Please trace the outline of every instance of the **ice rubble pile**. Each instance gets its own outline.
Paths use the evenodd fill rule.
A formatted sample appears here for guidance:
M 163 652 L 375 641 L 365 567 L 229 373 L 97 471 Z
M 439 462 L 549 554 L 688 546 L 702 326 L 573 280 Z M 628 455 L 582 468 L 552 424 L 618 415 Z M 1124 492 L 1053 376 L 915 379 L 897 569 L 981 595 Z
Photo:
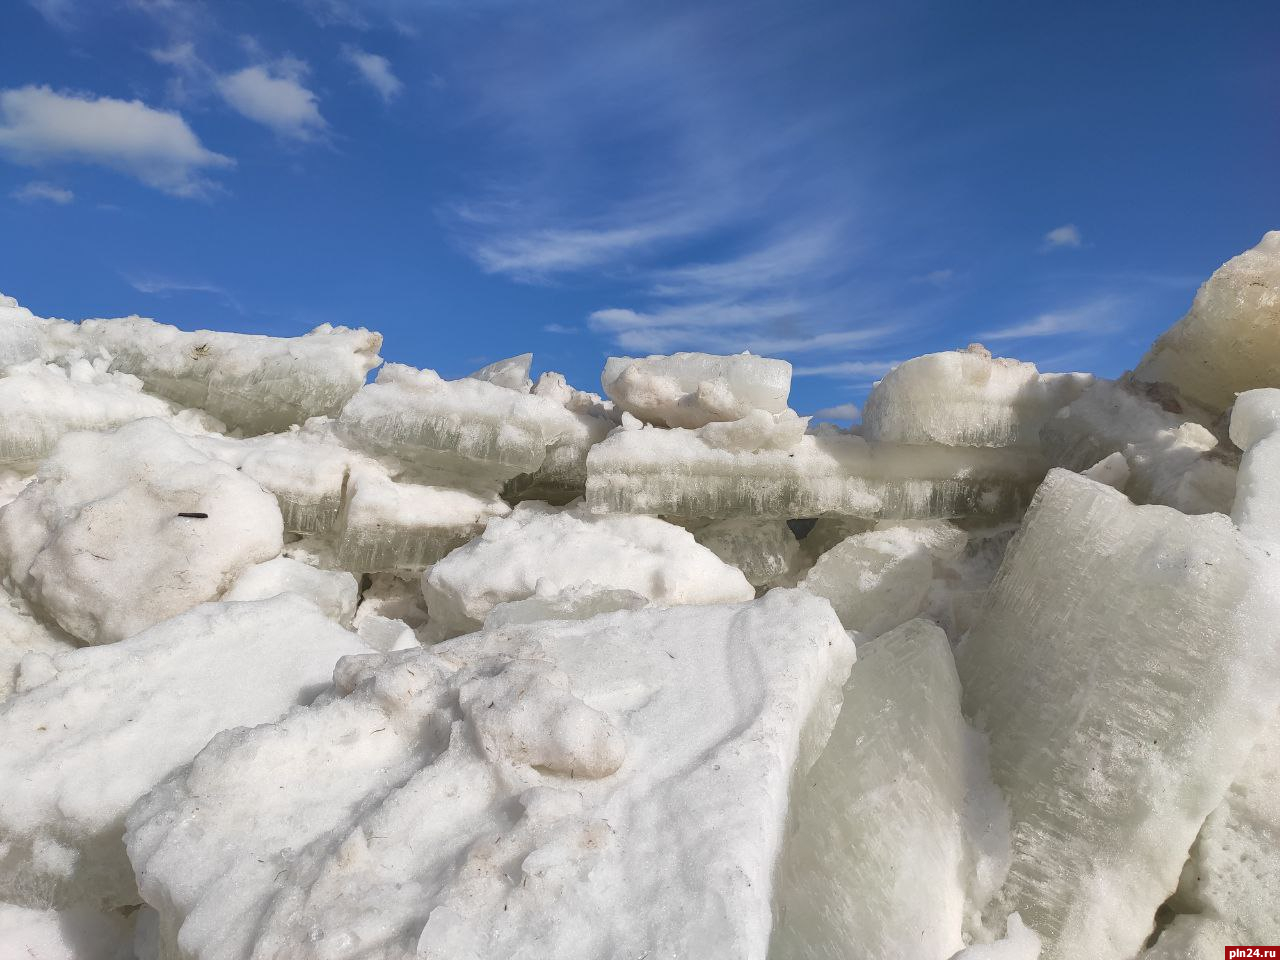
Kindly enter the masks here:
M 609 358 L 597 396 L 550 372 L 533 379 L 529 353 L 493 363 L 460 380 L 381 362 L 378 334 L 326 326 L 290 339 L 179 330 L 136 317 L 65 323 L 0 298 L 0 957 L 75 960 L 772 958 L 790 960 L 1199 960 L 1230 945 L 1280 941 L 1280 231 L 1214 273 L 1183 318 L 1121 379 L 1047 373 L 976 346 L 907 360 L 874 387 L 859 428 L 814 427 L 789 407 L 790 365 L 754 355 Z

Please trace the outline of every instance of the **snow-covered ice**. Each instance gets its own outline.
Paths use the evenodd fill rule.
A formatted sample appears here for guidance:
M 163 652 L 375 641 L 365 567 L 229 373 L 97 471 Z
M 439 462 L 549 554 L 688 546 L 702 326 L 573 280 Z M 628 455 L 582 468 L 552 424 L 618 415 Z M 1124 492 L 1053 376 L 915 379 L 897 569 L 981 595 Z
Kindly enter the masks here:
M 23 660 L 16 693 L 0 705 L 0 869 L 0 899 L 33 906 L 117 907 L 140 902 L 122 841 L 124 816 L 134 801 L 187 762 L 221 729 L 267 722 L 323 690 L 339 657 L 369 649 L 308 602 L 289 594 L 265 601 L 205 604 L 119 643 L 71 651 L 52 657 L 31 654 Z
M 496 604 L 538 596 L 542 599 L 575 588 L 584 593 L 626 590 L 659 604 L 717 603 L 750 600 L 755 592 L 743 574 L 697 542 L 687 530 L 653 517 L 620 515 L 593 516 L 582 504 L 560 509 L 536 501 L 519 504 L 508 518 L 491 521 L 482 534 L 435 564 L 424 579 L 424 593 L 433 629 L 439 637 L 455 636 L 479 628 Z
M 128 848 L 146 901 L 159 911 L 162 947 L 194 960 L 228 960 L 277 955 L 294 943 L 322 944 L 327 959 L 409 956 L 435 960 L 525 955 L 570 960 L 648 956 L 764 960 L 770 932 L 772 879 L 793 772 L 812 764 L 831 727 L 855 651 L 826 602 L 796 591 L 778 590 L 753 603 L 611 613 L 584 621 L 553 621 L 464 636 L 431 650 L 345 659 L 336 672 L 338 698 L 293 711 L 276 724 L 222 733 L 183 771 L 146 797 L 129 816 Z
M 282 522 L 275 498 L 234 468 L 201 453 L 163 421 L 147 418 L 106 433 L 77 433 L 64 436 L 41 466 L 37 479 L 0 513 L 0 558 L 15 589 L 72 635 L 88 643 L 107 643 L 124 638 L 204 601 L 216 599 L 246 566 L 276 557 L 282 547 Z
M 720 356 L 698 353 L 679 353 L 668 356 L 651 356 L 643 358 L 609 357 L 600 380 L 604 390 L 619 408 L 647 423 L 668 427 L 697 428 L 712 422 L 738 420 L 754 410 L 777 414 L 786 410 L 792 370 L 786 361 L 747 354 Z
M 0 902 L 0 955 L 10 960 L 135 960 L 133 924 L 119 915 L 96 912 L 85 907 L 59 911 L 31 908 Z

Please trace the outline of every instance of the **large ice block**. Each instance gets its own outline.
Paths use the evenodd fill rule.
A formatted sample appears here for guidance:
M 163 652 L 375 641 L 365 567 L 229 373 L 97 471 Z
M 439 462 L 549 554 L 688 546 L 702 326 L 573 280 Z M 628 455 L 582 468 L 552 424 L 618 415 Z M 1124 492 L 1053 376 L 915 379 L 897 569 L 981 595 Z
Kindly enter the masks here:
M 531 392 L 533 385 L 530 375 L 533 353 L 525 353 L 489 364 L 469 374 L 470 378 L 484 381 L 523 393 Z
M 184 406 L 206 410 L 231 427 L 252 434 L 279 431 L 314 416 L 335 415 L 364 383 L 367 373 L 380 363 L 381 334 L 323 324 L 301 337 L 284 338 L 208 331 L 187 332 L 134 315 L 128 318 L 83 321 L 79 326 L 80 338 L 87 351 L 105 350 L 112 358 L 112 369 L 138 376 L 150 391 Z
M 357 469 L 348 480 L 346 504 L 338 526 L 335 560 L 341 567 L 356 572 L 421 571 L 480 533 L 491 519 L 506 516 L 511 510 L 498 496 L 450 488 L 391 481 L 381 471 Z
M 698 353 L 677 353 L 669 356 L 655 355 L 643 358 L 608 357 L 601 379 L 605 392 L 620 408 L 647 423 L 671 427 L 697 428 L 711 422 L 738 420 L 754 409 L 778 414 L 786 410 L 792 369 L 789 362 L 748 354 L 721 356 Z
M 582 505 L 560 509 L 535 501 L 518 504 L 509 518 L 493 520 L 479 537 L 453 551 L 433 566 L 424 580 L 424 593 L 433 629 L 443 638 L 478 629 L 496 604 L 533 597 L 541 584 L 543 598 L 575 588 L 595 593 L 626 589 L 663 605 L 744 601 L 752 598 L 755 592 L 743 574 L 697 542 L 688 531 L 653 517 L 621 515 L 594 516 Z
M 1245 759 L 1257 730 L 1274 714 L 1280 694 L 1280 577 L 1275 556 L 1269 556 L 1220 515 L 1190 516 L 1159 506 L 1135 506 L 1114 489 L 1056 468 L 1040 488 L 991 588 L 982 615 L 956 651 L 966 710 L 990 736 L 993 773 L 1012 806 L 1013 861 L 1008 879 L 987 910 L 1000 918 L 1015 910 L 1045 940 L 1044 960 L 1123 960 L 1136 954 L 1151 930 L 1156 910 L 1176 885 L 1183 861 L 1205 817 L 1218 803 Z
M 962 948 L 966 913 L 978 907 L 999 881 L 1008 856 L 1008 813 L 988 770 L 982 742 L 961 716 L 961 692 L 948 638 L 938 627 L 923 620 L 913 620 L 858 648 L 858 659 L 845 685 L 843 707 L 825 749 L 810 771 L 798 779 L 777 884 L 777 918 L 770 951 L 771 960 L 943 960 Z
M 1057 411 L 1074 400 L 1093 378 L 1085 374 L 1040 374 L 1034 364 L 994 357 L 978 343 L 965 349 L 916 357 L 893 368 L 873 388 L 862 411 L 863 434 L 869 441 L 975 447 L 1038 446 L 1041 426 Z
M 142 383 L 136 377 L 108 372 L 106 361 L 78 359 L 65 365 L 45 364 L 38 360 L 0 370 L 0 464 L 32 468 L 51 451 L 57 440 L 66 433 L 82 430 L 107 430 L 131 421 L 148 417 L 167 418 L 174 409 L 166 401 L 142 393 Z
M 824 600 L 779 589 L 752 603 L 613 613 L 582 621 L 554 621 L 469 635 L 428 650 L 344 660 L 335 674 L 338 698 L 292 712 L 276 724 L 216 736 L 191 767 L 148 795 L 129 815 L 128 847 L 144 896 L 159 911 L 162 955 L 179 944 L 186 960 L 232 960 L 285 955 L 302 943 L 324 945 L 326 960 L 411 956 L 432 960 L 528 956 L 575 960 L 652 957 L 764 960 L 769 936 L 772 882 L 793 771 L 811 764 L 831 728 L 854 649 Z
M 229 602 L 251 601 L 267 599 L 287 593 L 296 595 L 313 603 L 327 616 L 343 627 L 351 627 L 359 597 L 358 581 L 349 572 L 320 569 L 287 557 L 281 556 L 245 569 L 220 599 Z
M 146 418 L 105 433 L 74 433 L 62 438 L 40 468 L 38 479 L 0 513 L 0 560 L 17 590 L 72 635 L 88 643 L 107 643 L 121 639 L 220 594 L 245 567 L 276 557 L 282 547 L 282 521 L 275 499 L 237 469 L 200 452 L 164 422 Z
M 623 512 L 722 519 L 742 515 L 784 519 L 832 514 L 873 518 L 947 518 L 973 514 L 986 517 L 1016 516 L 1029 501 L 1045 469 L 1036 454 L 1015 450 L 869 443 L 861 437 L 845 434 L 803 435 L 793 448 L 748 450 L 717 448 L 700 431 L 648 428 L 616 430 L 588 454 L 587 501 L 596 512 Z
M 203 605 L 117 644 L 73 651 L 54 657 L 29 657 L 23 662 L 18 693 L 0 705 L 0 868 L 0 898 L 28 905 L 116 907 L 140 902 L 122 841 L 125 814 L 137 798 L 191 759 L 218 730 L 271 721 L 299 702 L 308 702 L 329 679 L 334 663 L 343 655 L 366 652 L 367 648 L 308 602 L 290 595 L 263 601 Z
M 1139 381 L 1171 383 L 1184 397 L 1217 413 L 1230 408 L 1237 393 L 1257 388 L 1280 386 L 1280 230 L 1265 234 L 1258 245 L 1223 264 L 1198 291 L 1189 312 L 1158 339 L 1133 373 Z
M 446 484 L 469 483 L 493 486 L 542 466 L 549 447 L 579 423 L 562 404 L 476 379 L 446 381 L 430 370 L 419 370 L 399 364 L 389 364 L 380 371 L 375 383 L 366 386 L 343 408 L 336 427 L 344 442 L 379 456 L 395 458 L 425 479 Z

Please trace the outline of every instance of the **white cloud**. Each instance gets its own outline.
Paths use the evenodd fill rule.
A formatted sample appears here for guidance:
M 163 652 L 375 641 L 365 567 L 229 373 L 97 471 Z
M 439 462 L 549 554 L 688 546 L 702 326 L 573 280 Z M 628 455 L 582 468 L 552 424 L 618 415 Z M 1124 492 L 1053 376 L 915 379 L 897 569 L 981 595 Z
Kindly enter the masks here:
M 403 90 L 403 84 L 393 73 L 390 62 L 386 57 L 364 51 L 358 48 L 348 46 L 343 49 L 344 55 L 355 67 L 364 81 L 372 87 L 385 102 L 390 102 Z
M 61 205 L 72 203 L 75 194 L 70 190 L 44 181 L 32 181 L 11 192 L 10 196 L 14 199 L 24 202 L 46 201 Z
M 540 279 L 549 274 L 582 270 L 623 259 L 658 242 L 688 233 L 688 224 L 678 218 L 670 221 L 656 221 L 629 227 L 589 227 L 562 229 L 538 229 L 494 234 L 472 245 L 472 255 L 486 272 L 508 274 L 517 279 Z
M 901 361 L 843 361 L 829 364 L 810 366 L 797 366 L 793 368 L 793 376 L 823 376 L 870 379 L 878 379 Z
M 50 25 L 63 29 L 69 28 L 73 23 L 76 5 L 75 0 L 28 0 L 29 5 L 36 9 Z
M 61 161 L 94 163 L 134 176 L 145 184 L 178 196 L 201 196 L 214 186 L 201 174 L 207 169 L 231 167 L 235 161 L 207 149 L 178 113 L 154 109 L 137 100 L 126 101 L 105 97 L 57 93 L 46 86 L 28 86 L 0 91 L 0 152 L 13 162 L 30 165 Z
M 1074 309 L 1040 314 L 1029 321 L 982 332 L 977 335 L 978 339 L 991 341 L 1058 336 L 1068 334 L 1101 332 L 1116 326 L 1115 315 L 1122 301 L 1115 297 L 1103 297 Z
M 247 118 L 266 126 L 282 136 L 303 141 L 313 140 L 327 129 L 327 124 L 318 108 L 316 95 L 300 82 L 306 71 L 306 65 L 292 58 L 285 58 L 271 64 L 251 66 L 218 79 L 217 88 L 228 105 Z
M 575 328 L 556 323 L 551 323 L 541 327 L 544 332 L 555 334 L 574 334 L 578 332 Z
M 849 421 L 856 420 L 860 415 L 859 407 L 851 402 L 821 409 L 812 414 L 815 418 L 841 421 Z
M 1082 246 L 1083 239 L 1080 231 L 1075 224 L 1065 224 L 1046 233 L 1044 237 L 1042 249 L 1049 250 L 1063 248 L 1078 248 Z

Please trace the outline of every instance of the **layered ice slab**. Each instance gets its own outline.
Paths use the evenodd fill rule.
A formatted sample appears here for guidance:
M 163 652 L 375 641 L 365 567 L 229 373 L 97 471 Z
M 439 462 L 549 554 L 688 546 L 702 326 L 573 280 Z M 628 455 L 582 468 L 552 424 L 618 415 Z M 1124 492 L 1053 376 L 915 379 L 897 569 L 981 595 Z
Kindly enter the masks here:
M 1012 807 L 1013 860 L 1008 879 L 987 909 L 988 918 L 1016 912 L 1045 939 L 1044 960 L 1123 960 L 1136 954 L 1151 931 L 1156 910 L 1176 886 L 1183 861 L 1205 817 L 1217 805 L 1243 763 L 1256 733 L 1275 713 L 1279 688 L 1280 577 L 1275 556 L 1269 556 L 1222 515 L 1188 517 L 1167 507 L 1134 506 L 1119 492 L 1066 470 L 1054 469 L 1043 484 L 989 591 L 982 615 L 957 650 L 967 712 L 990 736 L 993 773 Z
M 337 530 L 335 560 L 343 568 L 359 572 L 421 571 L 480 533 L 491 519 L 506 516 L 511 510 L 496 494 L 393 481 L 377 469 L 357 469 L 351 474 L 347 488 L 347 500 Z
M 757 587 L 779 583 L 787 585 L 803 564 L 799 543 L 785 521 L 748 518 L 734 518 L 714 521 L 693 528 L 695 539 L 726 563 L 738 568 L 752 585 Z
M 561 509 L 537 502 L 519 503 L 509 518 L 492 520 L 481 535 L 434 565 L 422 583 L 433 630 L 441 637 L 454 636 L 479 628 L 496 605 L 538 596 L 541 601 L 576 589 L 581 595 L 623 590 L 662 605 L 745 601 L 754 597 L 754 590 L 742 573 L 699 544 L 687 530 L 653 517 L 620 515 L 594 516 L 582 505 Z
M 791 364 L 782 360 L 760 357 L 747 353 L 725 356 L 696 353 L 677 353 L 669 356 L 655 355 L 643 358 L 609 357 L 600 380 L 605 392 L 619 408 L 647 423 L 669 427 L 696 428 L 712 422 L 739 420 L 754 409 L 776 414 L 786 410 L 792 370 Z
M 1133 373 L 1139 381 L 1171 383 L 1184 397 L 1213 411 L 1222 412 L 1231 406 L 1237 393 L 1253 389 L 1276 386 L 1280 360 L 1280 231 L 1271 231 L 1256 246 L 1223 264 L 1198 291 L 1188 314 L 1157 340 Z
M 578 424 L 573 415 L 557 402 L 476 379 L 446 381 L 430 370 L 421 370 L 398 364 L 389 364 L 380 371 L 375 383 L 366 386 L 342 409 L 336 429 L 346 443 L 379 456 L 393 458 L 424 479 L 451 484 L 498 485 L 520 474 L 532 472 L 543 464 L 549 447 Z
M 206 456 L 162 421 L 147 418 L 106 433 L 78 433 L 65 436 L 41 465 L 37 479 L 0 513 L 0 559 L 16 589 L 69 633 L 90 644 L 117 641 L 222 593 L 245 567 L 276 557 L 282 547 L 282 522 L 276 499 L 232 466 Z
M 64 320 L 39 317 L 18 303 L 16 299 L 0 294 L 0 369 L 36 360 L 53 361 L 75 346 L 77 326 Z
M 1233 410 L 1230 426 L 1230 438 L 1244 453 L 1240 467 L 1238 488 L 1232 515 L 1244 535 L 1268 547 L 1280 547 L 1280 389 L 1261 389 L 1246 392 L 1239 397 Z
M 779 867 L 776 923 L 770 954 L 772 960 L 945 960 L 962 947 L 966 914 L 982 903 L 999 881 L 1008 856 L 1008 812 L 990 777 L 982 745 L 961 714 L 961 692 L 948 638 L 938 627 L 924 620 L 913 620 L 858 648 L 858 659 L 845 685 L 843 707 L 825 749 L 808 774 L 799 780 L 790 815 L 792 826 Z
M 830 730 L 855 651 L 826 602 L 796 591 L 777 590 L 752 603 L 615 613 L 583 621 L 555 621 L 465 636 L 428 650 L 348 659 L 335 671 L 337 698 L 292 712 L 275 724 L 221 734 L 183 772 L 149 794 L 129 815 L 128 847 L 145 899 L 160 912 L 161 955 L 201 960 L 234 960 L 297 953 L 334 960 L 411 956 L 432 960 L 526 956 L 576 960 L 630 957 L 764 960 L 769 937 L 772 875 L 782 838 L 790 779 L 811 764 Z
M 229 426 L 253 434 L 279 431 L 312 417 L 335 415 L 363 384 L 367 373 L 380 363 L 381 334 L 323 324 L 302 337 L 285 338 L 207 331 L 189 332 L 135 316 L 108 320 L 86 320 L 79 324 L 80 342 L 87 351 L 105 350 L 112 359 L 112 369 L 138 376 L 150 391 L 184 406 L 205 410 Z
M 32 468 L 51 451 L 57 440 L 67 433 L 83 430 L 107 430 L 134 420 L 150 417 L 167 418 L 173 409 L 165 400 L 142 393 L 142 383 L 134 376 L 108 372 L 106 360 L 77 359 L 64 365 L 46 364 L 38 360 L 0 370 L 0 465 Z
M 803 588 L 830 601 L 844 626 L 869 638 L 875 637 L 914 618 L 924 611 L 933 584 L 935 561 L 957 560 L 969 542 L 966 533 L 953 525 L 942 521 L 905 524 L 885 524 L 874 530 L 852 535 L 821 555 L 800 583 Z
M 29 656 L 22 665 L 17 692 L 0 709 L 0 873 L 0 899 L 36 906 L 112 908 L 140 902 L 122 840 L 124 815 L 136 799 L 187 762 L 221 729 L 268 722 L 323 689 L 339 657 L 368 650 L 354 635 L 338 627 L 310 603 L 291 595 L 262 602 L 205 604 L 118 644 L 78 650 L 52 657 Z
M 994 357 L 978 343 L 963 350 L 929 354 L 906 361 L 888 372 L 871 391 L 863 411 L 863 435 L 869 440 L 899 443 L 978 447 L 1038 446 L 1041 426 L 1055 412 L 1071 402 L 1093 378 L 1084 374 L 1040 374 L 1034 364 Z
M 588 460 L 587 500 L 593 510 L 722 519 L 743 515 L 782 519 L 830 514 L 872 518 L 999 517 L 1016 515 L 1028 503 L 1045 469 L 1037 454 L 1016 450 L 869 443 L 861 437 L 840 433 L 797 435 L 791 446 L 770 444 L 771 436 L 754 441 L 749 432 L 729 440 L 708 430 L 734 424 L 713 424 L 701 430 L 621 429 L 590 449 Z

